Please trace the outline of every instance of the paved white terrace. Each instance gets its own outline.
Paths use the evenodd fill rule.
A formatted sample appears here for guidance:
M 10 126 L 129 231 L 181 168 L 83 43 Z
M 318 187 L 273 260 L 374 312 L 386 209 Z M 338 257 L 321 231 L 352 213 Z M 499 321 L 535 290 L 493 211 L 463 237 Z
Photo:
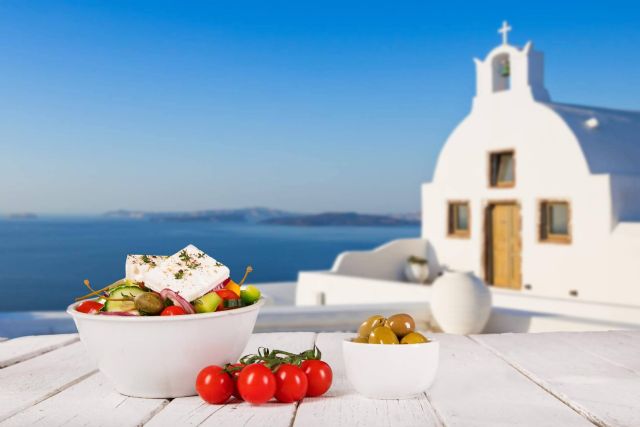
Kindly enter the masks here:
M 640 419 L 640 331 L 480 335 L 464 336 L 437 334 L 431 336 L 441 342 L 440 366 L 436 381 L 428 392 L 414 399 L 378 401 L 364 398 L 354 392 L 345 377 L 341 352 L 341 340 L 353 334 L 303 332 L 258 334 L 252 336 L 245 352 L 255 352 L 259 345 L 301 351 L 316 343 L 323 351 L 324 359 L 332 365 L 335 377 L 333 387 L 325 397 L 306 399 L 299 404 L 270 404 L 254 406 L 234 401 L 225 405 L 208 405 L 195 396 L 170 400 L 130 398 L 116 393 L 87 357 L 76 334 L 21 337 L 0 342 L 0 426 L 47 425 L 157 426 L 198 425 L 221 426 L 498 426 L 639 426 Z

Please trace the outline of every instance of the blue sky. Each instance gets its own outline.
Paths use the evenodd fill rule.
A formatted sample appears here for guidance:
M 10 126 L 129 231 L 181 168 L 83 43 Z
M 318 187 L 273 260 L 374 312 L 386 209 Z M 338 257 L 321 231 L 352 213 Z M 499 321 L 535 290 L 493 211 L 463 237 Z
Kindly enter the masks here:
M 300 211 L 402 212 L 419 210 L 419 183 L 430 180 L 438 152 L 452 128 L 468 113 L 474 90 L 473 56 L 482 57 L 501 40 L 496 32 L 504 18 L 514 27 L 509 41 L 520 46 L 530 39 L 546 56 L 546 85 L 555 101 L 640 110 L 640 8 L 629 3 L 539 1 L 520 8 L 521 2 L 308 2 L 16 1 L 0 2 L 0 212 L 97 213 L 112 209 L 182 210 L 262 205 Z

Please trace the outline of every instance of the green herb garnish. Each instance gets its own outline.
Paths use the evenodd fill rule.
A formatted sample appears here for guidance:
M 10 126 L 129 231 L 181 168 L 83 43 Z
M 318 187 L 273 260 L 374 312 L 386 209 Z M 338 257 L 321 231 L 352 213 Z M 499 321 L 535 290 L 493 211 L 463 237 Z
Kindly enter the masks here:
M 190 255 L 185 251 L 187 250 L 182 250 L 179 255 L 179 257 L 185 264 L 188 268 L 193 269 L 197 268 L 200 264 L 200 263 L 190 257 Z
M 146 264 L 150 264 L 152 268 L 153 267 L 156 267 L 156 263 L 152 260 L 147 255 L 143 255 L 141 258 L 142 261 Z

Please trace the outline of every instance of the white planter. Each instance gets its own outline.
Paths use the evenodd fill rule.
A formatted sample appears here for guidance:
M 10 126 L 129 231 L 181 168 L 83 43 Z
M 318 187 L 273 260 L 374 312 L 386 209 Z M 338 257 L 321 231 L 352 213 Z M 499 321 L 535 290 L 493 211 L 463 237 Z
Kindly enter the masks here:
M 466 334 L 480 333 L 484 328 L 491 312 L 492 297 L 491 293 L 483 281 L 471 273 L 457 272 L 445 272 L 434 282 L 431 304 L 432 313 L 436 321 L 445 333 Z
M 408 281 L 415 283 L 426 283 L 429 276 L 429 267 L 427 263 L 417 263 L 407 262 L 405 266 L 405 275 Z

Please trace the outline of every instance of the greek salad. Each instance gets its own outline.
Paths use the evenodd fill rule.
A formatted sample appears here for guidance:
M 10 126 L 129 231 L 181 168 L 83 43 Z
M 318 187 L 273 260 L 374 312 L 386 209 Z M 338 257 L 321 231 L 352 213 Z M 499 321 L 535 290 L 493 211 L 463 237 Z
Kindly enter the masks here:
M 253 267 L 248 266 L 242 279 L 238 282 L 231 280 L 229 268 L 191 244 L 172 256 L 145 255 L 127 255 L 125 278 L 98 290 L 94 290 L 88 279 L 83 282 L 90 292 L 75 299 L 80 302 L 75 309 L 79 312 L 90 314 L 120 316 L 168 316 L 205 313 L 234 309 L 254 304 L 261 298 L 260 290 L 252 285 L 245 286 L 244 282 Z

